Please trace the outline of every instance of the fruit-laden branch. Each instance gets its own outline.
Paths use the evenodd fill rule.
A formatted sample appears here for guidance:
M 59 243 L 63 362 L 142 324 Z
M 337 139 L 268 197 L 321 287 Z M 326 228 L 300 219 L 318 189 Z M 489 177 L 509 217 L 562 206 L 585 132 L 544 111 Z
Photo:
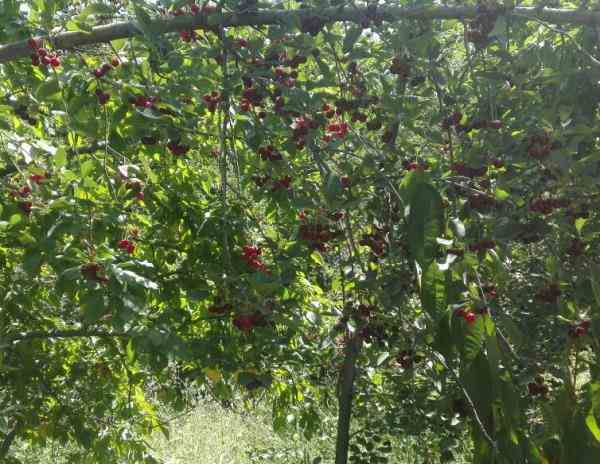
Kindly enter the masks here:
M 127 337 L 131 336 L 131 334 L 123 332 L 111 332 L 99 330 L 56 330 L 54 331 L 36 331 L 0 337 L 0 342 L 12 342 L 24 340 L 39 339 L 73 338 L 78 338 L 97 337 L 104 338 Z
M 212 27 L 219 25 L 227 27 L 273 25 L 278 24 L 299 25 L 308 20 L 316 20 L 323 24 L 341 21 L 360 23 L 374 13 L 372 9 L 347 7 L 334 7 L 322 9 L 274 10 L 263 10 L 252 12 L 181 16 L 170 18 L 157 18 L 142 27 L 135 22 L 124 22 L 94 27 L 91 32 L 66 32 L 51 36 L 42 37 L 58 49 L 68 49 L 81 46 L 96 44 L 143 34 L 144 30 L 157 34 Z M 377 8 L 376 16 L 384 21 L 390 22 L 406 19 L 465 19 L 474 18 L 477 14 L 476 8 L 464 6 L 449 7 L 439 6 L 417 7 L 390 7 Z M 503 12 L 513 17 L 543 21 L 556 24 L 568 24 L 585 25 L 600 24 L 600 12 L 562 9 L 523 7 L 519 7 Z M 26 40 L 0 46 L 0 64 L 29 56 L 31 52 Z

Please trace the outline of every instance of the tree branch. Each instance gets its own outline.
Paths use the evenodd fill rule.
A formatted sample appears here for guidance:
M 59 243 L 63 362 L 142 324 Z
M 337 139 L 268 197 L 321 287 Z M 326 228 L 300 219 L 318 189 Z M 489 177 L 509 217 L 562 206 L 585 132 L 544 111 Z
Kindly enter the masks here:
M 296 24 L 307 18 L 318 17 L 323 24 L 342 21 L 360 23 L 367 15 L 367 8 L 344 7 L 333 7 L 321 9 L 312 8 L 291 10 L 266 10 L 251 12 L 187 16 L 179 16 L 172 18 L 156 18 L 143 28 L 158 34 L 194 29 L 205 29 L 216 26 L 230 27 L 284 24 Z M 132 21 L 94 27 L 91 32 L 71 31 L 41 38 L 48 41 L 57 49 L 69 49 L 81 46 L 102 43 L 143 34 L 142 29 L 136 22 Z M 406 19 L 465 19 L 474 18 L 477 12 L 475 7 L 461 6 L 448 7 L 442 6 L 407 7 L 390 7 L 377 8 L 377 13 L 385 21 L 391 22 Z M 583 25 L 600 24 L 600 12 L 581 10 L 523 7 L 517 7 L 504 13 L 515 18 L 538 20 L 556 24 L 574 24 Z M 25 40 L 0 46 L 0 63 L 5 63 L 29 56 L 32 52 Z
M 131 334 L 124 332 L 111 332 L 100 330 L 92 330 L 83 329 L 79 330 L 65 330 L 43 331 L 36 331 L 11 335 L 0 337 L 0 341 L 11 342 L 24 340 L 39 339 L 73 338 L 98 337 L 104 338 L 125 337 L 131 336 Z

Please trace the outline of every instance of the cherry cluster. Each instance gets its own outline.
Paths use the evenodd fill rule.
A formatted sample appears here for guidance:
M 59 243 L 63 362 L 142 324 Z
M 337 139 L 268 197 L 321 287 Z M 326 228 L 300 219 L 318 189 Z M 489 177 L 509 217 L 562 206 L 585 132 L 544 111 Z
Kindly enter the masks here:
M 365 15 L 361 22 L 361 26 L 364 28 L 368 28 L 372 24 L 376 26 L 380 26 L 383 22 L 384 16 L 383 14 L 377 11 L 377 5 L 371 3 L 367 8 Z
M 497 120 L 486 120 L 476 119 L 469 123 L 462 125 L 460 124 L 456 126 L 456 131 L 467 134 L 473 130 L 487 129 L 491 129 L 498 130 L 504 127 L 503 121 Z
M 451 128 L 452 127 L 457 127 L 462 119 L 462 113 L 458 111 L 456 111 L 451 114 L 442 120 L 441 126 L 443 130 L 447 130 Z
M 189 150 L 190 148 L 188 145 L 182 144 L 179 141 L 171 140 L 166 145 L 168 149 L 173 155 L 178 156 L 182 156 L 186 154 Z
M 488 36 L 493 30 L 499 14 L 498 9 L 493 7 L 493 2 L 489 2 L 485 0 L 479 0 L 477 7 L 477 13 L 475 19 L 470 22 L 465 30 L 465 39 L 479 47 L 483 47 L 487 44 L 489 39 Z
M 547 157 L 555 146 L 555 144 L 547 133 L 542 134 L 535 134 L 530 136 L 527 149 L 527 152 L 530 157 L 537 159 L 542 159 Z
M 195 42 L 197 39 L 197 33 L 193 30 L 189 30 L 191 31 L 180 31 L 179 34 L 180 37 L 183 42 L 189 43 L 193 41 Z
M 273 80 L 277 83 L 284 87 L 291 88 L 295 87 L 297 76 L 298 78 L 298 72 L 295 70 L 288 72 L 285 68 L 281 66 L 277 66 L 274 70 L 274 75 Z
M 108 283 L 109 279 L 106 275 L 103 274 L 103 268 L 99 264 L 94 262 L 90 262 L 81 266 L 80 270 L 82 274 L 88 281 L 92 281 L 104 284 Z
M 18 202 L 17 207 L 24 213 L 28 215 L 30 214 L 32 210 L 33 204 L 31 201 L 22 201 Z
M 560 285 L 556 282 L 550 282 L 543 288 L 539 289 L 535 296 L 535 300 L 540 303 L 544 303 L 551 304 L 557 303 L 558 299 L 561 295 Z
M 237 329 L 245 333 L 249 333 L 254 327 L 263 327 L 267 325 L 267 321 L 264 315 L 260 311 L 256 311 L 251 314 L 242 314 L 237 316 L 233 319 L 233 323 Z
M 581 256 L 585 251 L 586 245 L 582 240 L 578 239 L 573 239 L 569 245 L 569 246 L 566 251 L 570 256 L 575 256 L 573 257 Z
M 142 95 L 136 95 L 138 96 L 133 96 L 129 98 L 129 102 L 135 106 L 139 108 L 153 108 L 158 101 L 160 97 L 156 96 L 149 97 Z
M 95 94 L 97 98 L 100 105 L 105 105 L 110 99 L 110 93 L 102 91 L 101 89 L 95 89 Z
M 484 177 L 487 173 L 488 166 L 484 166 L 477 168 L 472 167 L 468 166 L 463 162 L 452 163 L 450 169 L 458 175 L 471 178 L 480 177 Z
M 27 198 L 31 196 L 32 191 L 30 185 L 24 185 L 16 190 L 12 190 L 10 194 L 17 202 L 17 207 L 25 214 L 29 215 L 31 212 L 33 207 L 33 203 L 28 200 L 22 200 Z M 48 174 L 33 174 L 28 178 L 31 182 L 37 185 L 41 184 L 48 176 Z
M 309 16 L 301 18 L 300 28 L 303 33 L 307 33 L 312 36 L 316 36 L 320 32 L 323 27 L 325 23 L 321 17 L 317 16 Z
M 533 397 L 540 397 L 546 399 L 549 392 L 548 386 L 546 385 L 542 376 L 538 375 L 533 382 L 529 382 L 527 385 L 529 395 Z
M 260 176 L 256 175 L 252 177 L 252 178 L 255 183 L 258 187 L 264 187 L 270 183 L 270 192 L 285 191 L 289 191 L 292 189 L 291 185 L 292 177 L 288 175 L 282 177 L 278 179 L 273 179 L 270 175 L 266 175 Z
M 214 304 L 208 308 L 208 312 L 211 314 L 216 315 L 221 315 L 225 314 L 229 312 L 233 309 L 232 305 L 228 303 L 216 303 Z
M 319 251 L 324 252 L 329 250 L 328 242 L 329 242 L 340 237 L 343 233 L 335 228 L 332 223 L 328 223 L 327 218 L 316 217 L 312 222 L 307 222 L 306 212 L 302 212 L 299 216 L 302 222 L 299 227 L 299 239 L 308 242 L 310 247 Z M 328 222 L 333 222 L 339 220 L 337 215 L 331 215 Z
M 132 241 L 125 239 L 118 241 L 118 246 L 121 250 L 125 251 L 129 254 L 133 254 L 135 250 L 136 246 L 135 245 Z
M 292 130 L 292 137 L 298 149 L 302 149 L 305 145 L 306 141 L 306 137 L 310 130 L 314 130 L 319 127 L 319 123 L 315 120 L 307 116 L 300 116 L 295 118 L 290 126 Z
M 399 80 L 406 80 L 410 75 L 411 71 L 411 67 L 409 63 L 405 60 L 398 56 L 393 58 L 392 63 L 389 69 L 392 74 L 397 75 Z
M 323 136 L 323 140 L 328 141 L 335 139 L 344 139 L 347 135 L 349 131 L 349 125 L 345 122 L 340 121 L 338 122 L 332 122 L 326 126 L 327 135 Z
M 399 353 L 398 354 L 395 359 L 397 365 L 403 369 L 408 370 L 413 368 L 415 363 L 419 362 L 422 359 L 417 355 L 414 350 L 410 349 L 408 350 L 404 350 Z
M 537 212 L 546 215 L 550 214 L 556 209 L 565 208 L 569 206 L 568 200 L 562 199 L 543 199 L 539 198 L 534 200 L 530 205 L 529 209 L 533 212 Z
M 248 245 L 243 246 L 242 259 L 252 268 L 261 272 L 268 273 L 267 267 L 262 261 L 259 257 L 262 253 L 261 248 L 254 246 Z
M 458 258 L 463 258 L 464 256 L 465 251 L 463 249 L 457 248 L 449 248 L 447 251 L 447 253 L 455 256 Z
M 456 309 L 454 314 L 458 317 L 460 317 L 464 319 L 468 324 L 472 324 L 476 321 L 477 317 L 476 313 L 464 307 L 463 307 Z
M 468 207 L 473 210 L 480 211 L 487 211 L 497 206 L 495 198 L 489 195 L 481 193 L 476 193 L 468 196 L 467 203 Z
M 382 257 L 385 252 L 385 234 L 383 230 L 376 227 L 374 227 L 374 232 L 364 235 L 358 243 L 363 246 L 368 246 L 373 254 L 378 257 Z
M 219 91 L 213 91 L 209 94 L 205 94 L 202 98 L 205 103 L 206 104 L 208 109 L 211 113 L 215 111 L 218 105 L 222 100 L 222 97 Z
M 403 160 L 402 163 L 403 168 L 408 171 L 416 171 L 423 172 L 428 169 L 429 169 L 429 165 L 427 161 L 421 160 Z
M 60 67 L 61 62 L 57 54 L 51 52 L 47 49 L 43 47 L 43 43 L 42 39 L 29 38 L 27 42 L 28 46 L 35 52 L 31 54 L 31 61 L 33 66 L 37 66 L 44 67 L 51 66 L 52 68 L 56 68 Z
M 97 68 L 93 71 L 93 75 L 98 79 L 100 79 L 105 76 L 108 72 L 114 68 L 119 67 L 120 63 L 119 59 L 115 57 L 111 61 L 111 63 L 105 63 L 101 66 Z M 104 105 L 108 102 L 110 98 L 110 93 L 106 92 L 99 88 L 94 91 L 100 105 Z
M 13 198 L 18 198 L 16 197 L 24 198 L 28 197 L 31 193 L 31 188 L 27 185 L 25 185 L 16 190 L 11 191 L 10 193 Z
M 385 324 L 375 321 L 371 321 L 365 326 L 358 331 L 363 340 L 370 343 L 377 342 L 381 344 L 385 341 L 387 337 Z
M 145 196 L 144 192 L 143 191 L 144 184 L 141 180 L 137 179 L 133 178 L 135 179 L 130 179 L 126 184 L 127 189 L 132 191 L 135 195 L 138 200 L 144 200 Z
M 261 159 L 267 161 L 279 161 L 283 159 L 281 153 L 275 149 L 271 144 L 267 146 L 258 148 L 258 153 Z
M 92 73 L 96 78 L 100 79 L 103 77 L 110 71 L 114 68 L 118 66 L 119 66 L 120 62 L 117 58 L 113 58 L 110 63 L 103 63 L 100 67 L 96 68 L 92 71 Z
M 469 250 L 473 252 L 479 252 L 494 249 L 496 246 L 496 241 L 491 239 L 484 239 L 477 242 L 473 243 L 469 245 Z
M 307 61 L 307 57 L 301 54 L 297 54 L 292 58 L 287 60 L 285 64 L 290 67 L 294 69 L 297 69 L 301 64 L 305 64 Z
M 591 320 L 583 320 L 576 323 L 570 325 L 568 333 L 571 338 L 578 338 L 586 335 L 591 327 Z
M 48 172 L 41 174 L 33 174 L 29 176 L 29 180 L 33 183 L 39 185 L 50 176 Z

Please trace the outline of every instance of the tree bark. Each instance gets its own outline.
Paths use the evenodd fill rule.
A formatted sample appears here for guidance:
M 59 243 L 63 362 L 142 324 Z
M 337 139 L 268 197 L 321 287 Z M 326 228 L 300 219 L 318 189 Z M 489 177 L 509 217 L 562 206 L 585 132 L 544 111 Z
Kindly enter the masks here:
M 235 13 L 188 16 L 179 16 L 171 18 L 157 18 L 144 27 L 156 34 L 162 34 L 171 32 L 220 26 L 228 27 L 272 25 L 279 24 L 299 24 L 305 18 L 318 17 L 323 24 L 341 21 L 360 23 L 367 15 L 367 8 L 345 7 L 332 7 L 319 9 L 310 8 L 291 10 L 266 10 Z M 69 49 L 82 46 L 103 43 L 143 34 L 142 27 L 132 21 L 94 27 L 91 32 L 72 31 L 41 37 L 57 49 Z M 387 22 L 399 21 L 405 19 L 465 19 L 474 18 L 477 12 L 475 7 L 457 6 L 390 7 L 377 8 L 377 15 Z M 600 23 L 600 12 L 583 10 L 523 7 L 516 8 L 499 12 L 516 18 L 535 19 L 556 24 L 591 25 Z M 32 51 L 25 40 L 0 46 L 0 63 L 5 63 L 29 56 Z
M 348 341 L 346 348 L 344 362 L 340 376 L 340 380 L 338 400 L 339 404 L 335 464 L 347 464 L 348 458 L 350 431 L 350 426 L 352 410 L 354 383 L 356 372 L 356 361 L 361 348 L 362 342 L 360 335 L 355 333 Z

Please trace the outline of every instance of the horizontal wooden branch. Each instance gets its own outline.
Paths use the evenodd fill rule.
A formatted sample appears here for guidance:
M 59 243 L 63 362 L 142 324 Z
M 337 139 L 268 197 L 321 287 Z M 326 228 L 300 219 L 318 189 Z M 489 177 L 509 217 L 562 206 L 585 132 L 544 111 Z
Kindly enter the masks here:
M 82 46 L 108 42 L 142 34 L 142 29 L 150 30 L 154 33 L 158 34 L 195 29 L 201 29 L 219 25 L 226 27 L 255 26 L 301 23 L 303 19 L 318 17 L 324 24 L 342 21 L 347 22 L 361 23 L 367 15 L 367 8 L 345 7 L 333 7 L 322 9 L 266 10 L 251 12 L 186 16 L 179 16 L 171 18 L 157 18 L 143 28 L 135 22 L 124 22 L 98 26 L 87 32 L 76 31 L 60 33 L 51 37 L 45 36 L 41 38 L 49 41 L 55 49 L 69 49 Z M 390 22 L 406 19 L 467 19 L 476 17 L 477 12 L 474 7 L 461 6 L 451 7 L 438 6 L 418 7 L 390 7 L 377 8 L 377 15 L 385 21 Z M 591 25 L 600 23 L 600 12 L 593 11 L 526 7 L 517 7 L 503 13 L 516 18 L 539 20 L 557 24 Z M 27 57 L 32 53 L 25 40 L 0 46 L 0 63 L 5 63 L 21 58 Z

